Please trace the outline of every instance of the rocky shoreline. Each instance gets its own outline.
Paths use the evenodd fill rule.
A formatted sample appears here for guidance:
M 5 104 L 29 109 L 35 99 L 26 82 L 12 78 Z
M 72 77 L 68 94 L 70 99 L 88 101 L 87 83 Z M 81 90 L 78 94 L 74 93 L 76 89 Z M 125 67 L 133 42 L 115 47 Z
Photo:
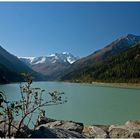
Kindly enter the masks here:
M 123 125 L 96 125 L 84 126 L 84 124 L 82 123 L 75 122 L 71 121 L 68 121 L 56 120 L 48 118 L 41 118 L 37 127 L 33 130 L 29 129 L 27 126 L 23 125 L 22 126 L 20 135 L 18 135 L 18 138 L 140 138 L 140 120 L 132 120 L 128 121 Z M 8 127 L 3 123 L 0 123 L 0 136 L 1 138 L 5 138 Z M 16 129 L 17 128 L 13 127 L 12 132 L 12 137 L 13 137 L 17 138 L 16 133 Z M 16 126 L 16 121 L 14 126 Z

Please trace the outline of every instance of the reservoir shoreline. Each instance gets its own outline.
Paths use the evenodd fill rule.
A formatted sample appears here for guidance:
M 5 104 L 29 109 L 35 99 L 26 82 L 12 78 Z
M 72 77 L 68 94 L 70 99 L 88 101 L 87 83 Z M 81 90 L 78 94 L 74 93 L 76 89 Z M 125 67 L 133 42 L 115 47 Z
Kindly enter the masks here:
M 122 124 L 126 122 L 128 120 L 134 119 L 135 120 L 139 119 L 140 114 L 139 110 L 140 100 L 140 96 L 139 92 L 136 88 L 132 89 L 124 88 L 118 88 L 103 86 L 100 85 L 83 83 L 83 84 L 79 83 L 61 82 L 33 82 L 33 88 L 38 87 L 46 91 L 43 96 L 44 99 L 47 99 L 48 92 L 52 92 L 55 90 L 59 92 L 64 92 L 66 97 L 68 101 L 66 104 L 58 105 L 59 106 L 44 107 L 45 110 L 47 110 L 47 117 L 53 118 L 57 120 L 69 120 L 78 121 L 83 123 L 89 125 L 92 123 L 97 124 Z M 0 85 L 0 89 L 5 92 L 5 94 L 10 101 L 13 101 L 20 100 L 20 91 L 19 84 L 12 84 Z M 36 115 L 35 117 L 34 115 L 34 121 L 35 119 Z
M 116 83 L 112 82 L 114 83 L 99 82 L 91 82 L 93 83 L 85 82 L 78 82 L 64 81 L 33 81 L 34 83 L 41 82 L 51 82 L 66 83 L 81 84 L 87 84 L 100 86 L 111 87 L 118 88 L 116 87 L 121 88 L 127 88 L 132 89 L 130 88 L 135 89 L 137 88 L 140 89 L 140 83 Z M 24 83 L 25 82 L 12 82 L 10 83 L 3 84 L 1 82 L 0 85 L 16 84 Z

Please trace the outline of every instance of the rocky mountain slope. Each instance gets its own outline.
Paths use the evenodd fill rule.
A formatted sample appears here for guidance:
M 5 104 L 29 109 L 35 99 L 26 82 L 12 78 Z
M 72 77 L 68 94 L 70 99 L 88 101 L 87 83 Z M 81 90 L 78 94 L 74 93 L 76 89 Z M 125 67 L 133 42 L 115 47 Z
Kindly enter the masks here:
M 91 67 L 87 67 L 84 69 L 79 70 L 81 71 L 75 71 L 64 76 L 62 80 L 69 80 L 83 82 L 90 82 L 94 81 L 105 82 L 136 82 L 140 82 L 140 43 L 139 43 L 131 47 L 124 51 L 116 55 L 111 57 L 104 61 L 96 63 Z
M 43 74 L 46 75 L 48 80 L 58 80 L 64 71 L 68 69 L 71 65 L 73 63 L 77 60 L 78 60 L 78 57 L 73 56 L 71 53 L 64 52 L 59 54 L 58 53 L 52 54 L 48 56 L 32 57 L 20 57 L 20 60 L 27 64 L 29 66 L 34 70 Z

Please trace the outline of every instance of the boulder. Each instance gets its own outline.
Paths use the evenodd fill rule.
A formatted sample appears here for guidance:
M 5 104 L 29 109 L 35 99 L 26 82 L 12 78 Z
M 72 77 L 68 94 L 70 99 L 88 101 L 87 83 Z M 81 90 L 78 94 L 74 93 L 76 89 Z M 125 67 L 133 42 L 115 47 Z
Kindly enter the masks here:
M 39 128 L 32 132 L 30 138 L 85 138 L 83 135 L 77 132 L 73 131 L 65 130 L 67 129 L 53 128 L 54 129 L 43 127 L 45 126 L 40 126 Z
M 140 132 L 138 131 L 132 131 L 130 137 L 131 138 L 140 138 Z
M 106 132 L 102 129 L 100 127 L 94 126 L 86 126 L 88 127 L 84 127 L 83 133 L 86 137 L 91 138 L 108 138 L 108 136 Z
M 129 129 L 136 130 L 140 130 L 140 120 L 130 120 L 125 123 L 125 124 Z
M 112 138 L 140 138 L 140 131 L 135 129 L 135 130 L 130 127 L 130 125 L 128 128 L 128 125 L 111 125 L 109 128 L 109 136 Z
M 131 132 L 128 130 L 127 130 L 126 126 L 112 125 L 109 127 L 109 137 L 112 138 L 130 138 Z
M 108 133 L 108 128 L 109 130 L 110 125 L 93 125 L 102 129 L 107 133 Z
M 30 135 L 31 131 L 26 125 L 22 124 L 20 131 L 20 134 L 18 134 L 18 137 L 25 138 L 26 138 Z M 0 137 L 4 137 L 2 136 L 8 137 L 8 121 L 6 122 L 1 122 L 0 125 L 0 130 L 1 134 Z M 17 136 L 17 132 L 16 134 L 18 126 L 18 122 L 13 122 L 11 128 L 11 137 L 16 137 Z
M 53 121 L 55 120 L 51 121 L 53 120 L 49 121 L 48 123 L 48 120 L 46 124 L 39 125 L 42 126 L 49 128 L 59 128 L 66 129 L 71 131 L 75 131 L 81 133 L 82 133 L 84 125 L 82 124 L 84 123 L 80 123 L 71 121 L 65 121 L 57 120 Z
M 57 120 L 45 117 L 40 117 L 38 123 L 38 125 L 44 124 L 52 122 L 57 121 Z

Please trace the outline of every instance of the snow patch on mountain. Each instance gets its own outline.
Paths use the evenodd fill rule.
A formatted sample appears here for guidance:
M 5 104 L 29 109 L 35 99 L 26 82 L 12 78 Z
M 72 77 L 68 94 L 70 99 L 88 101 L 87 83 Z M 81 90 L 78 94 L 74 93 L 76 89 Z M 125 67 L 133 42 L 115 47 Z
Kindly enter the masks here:
M 75 59 L 71 58 L 73 57 L 68 56 L 67 59 L 67 61 L 71 64 L 75 62 Z
M 37 58 L 35 57 L 18 57 L 24 59 L 25 59 L 31 62 L 29 63 L 31 63 Z
M 46 57 L 42 57 L 39 61 L 36 61 L 35 63 L 31 62 L 34 64 L 45 63 L 46 59 Z

